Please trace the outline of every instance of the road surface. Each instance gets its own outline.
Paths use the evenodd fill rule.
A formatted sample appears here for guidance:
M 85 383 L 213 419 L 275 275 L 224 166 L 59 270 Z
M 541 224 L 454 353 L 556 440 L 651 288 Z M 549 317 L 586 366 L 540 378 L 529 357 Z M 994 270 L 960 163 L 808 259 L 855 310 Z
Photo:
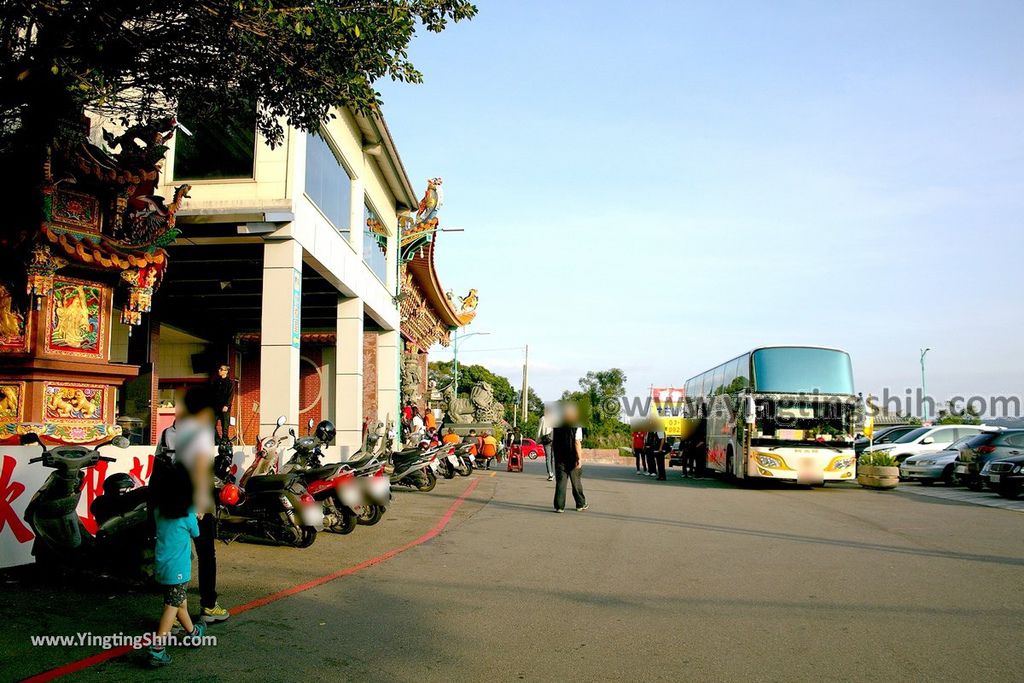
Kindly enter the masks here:
M 717 480 L 683 481 L 675 470 L 667 483 L 635 476 L 629 466 L 587 465 L 584 479 L 591 510 L 557 515 L 551 512 L 552 489 L 539 462 L 528 462 L 525 473 L 486 473 L 440 482 L 433 493 L 399 492 L 383 523 L 343 538 L 325 534 L 307 551 L 236 543 L 220 549 L 222 604 L 252 607 L 209 632 L 219 636 L 218 646 L 196 651 L 173 651 L 174 664 L 157 672 L 142 671 L 131 657 L 102 662 L 73 675 L 78 679 L 350 681 L 765 681 L 1020 680 L 1024 669 L 1024 514 L 906 493 L 866 491 L 855 487 L 743 489 Z M 4 585 L 0 600 L 13 606 L 0 629 L 0 678 L 19 678 L 95 654 L 96 648 L 30 648 L 29 633 L 141 632 L 159 611 L 159 596 L 143 593 L 126 596 L 100 583 L 62 594 L 24 578 Z M 253 606 L 251 601 L 348 568 L 353 571 L 311 588 Z

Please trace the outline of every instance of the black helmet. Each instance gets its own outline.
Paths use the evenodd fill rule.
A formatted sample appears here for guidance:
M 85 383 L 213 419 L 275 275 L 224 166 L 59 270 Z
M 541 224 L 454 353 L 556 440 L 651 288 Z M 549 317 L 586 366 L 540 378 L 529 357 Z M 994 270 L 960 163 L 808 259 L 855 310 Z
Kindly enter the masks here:
M 316 426 L 315 433 L 316 438 L 323 444 L 328 445 L 332 443 L 336 435 L 336 429 L 334 424 L 328 420 L 323 420 Z
M 105 495 L 116 497 L 134 489 L 137 485 L 136 481 L 128 473 L 116 473 L 107 477 L 103 484 L 103 490 Z

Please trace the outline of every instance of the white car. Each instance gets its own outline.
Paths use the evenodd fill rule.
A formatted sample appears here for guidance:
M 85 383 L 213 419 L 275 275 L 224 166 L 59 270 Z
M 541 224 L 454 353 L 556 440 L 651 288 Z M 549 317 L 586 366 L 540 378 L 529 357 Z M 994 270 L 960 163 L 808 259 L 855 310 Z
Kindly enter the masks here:
M 888 452 L 901 464 L 908 456 L 943 450 L 954 442 L 964 437 L 974 435 L 991 428 L 987 428 L 977 425 L 938 425 L 930 427 L 921 427 L 910 432 L 897 439 L 892 443 L 882 444 L 868 448 L 864 452 Z

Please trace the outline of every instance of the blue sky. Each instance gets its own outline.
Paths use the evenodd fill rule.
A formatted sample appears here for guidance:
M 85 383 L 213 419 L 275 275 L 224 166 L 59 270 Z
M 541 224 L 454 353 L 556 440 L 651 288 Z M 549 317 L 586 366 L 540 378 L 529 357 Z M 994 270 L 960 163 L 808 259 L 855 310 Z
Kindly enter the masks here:
M 418 192 L 433 175 L 444 177 L 443 225 L 467 230 L 440 235 L 438 265 L 443 284 L 459 293 L 479 288 L 480 312 L 469 330 L 490 332 L 460 344 L 461 361 L 482 363 L 517 380 L 523 356 L 512 347 L 530 344 L 531 384 L 545 400 L 556 397 L 589 370 L 620 367 L 628 374 L 630 393 L 645 393 L 649 385 L 669 386 L 753 346 L 769 343 L 809 343 L 843 347 L 852 353 L 858 389 L 899 391 L 919 385 L 918 348 L 929 345 L 928 388 L 935 396 L 1021 393 L 1024 173 L 1024 4 L 1017 2 L 505 2 L 480 0 L 477 19 L 415 40 L 409 55 L 427 78 L 422 86 L 380 83 L 387 119 Z

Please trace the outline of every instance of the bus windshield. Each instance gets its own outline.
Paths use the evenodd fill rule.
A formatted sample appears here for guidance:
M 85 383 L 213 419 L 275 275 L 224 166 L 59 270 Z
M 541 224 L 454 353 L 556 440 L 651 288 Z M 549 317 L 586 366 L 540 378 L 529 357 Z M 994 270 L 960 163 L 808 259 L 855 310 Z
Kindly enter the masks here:
M 853 394 L 852 365 L 848 354 L 842 351 L 817 348 L 790 347 L 760 349 L 753 353 L 754 390 L 758 392 L 795 393 Z

